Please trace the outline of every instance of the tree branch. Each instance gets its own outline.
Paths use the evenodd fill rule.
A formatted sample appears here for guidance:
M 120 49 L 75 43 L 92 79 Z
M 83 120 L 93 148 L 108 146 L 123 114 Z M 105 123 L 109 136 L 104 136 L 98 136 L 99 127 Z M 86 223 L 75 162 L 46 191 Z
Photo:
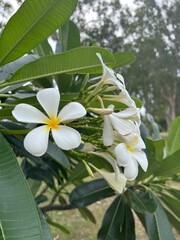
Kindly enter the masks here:
M 49 205 L 42 207 L 41 208 L 42 212 L 44 213 L 50 211 L 65 210 L 67 210 L 76 209 L 77 207 L 73 205 L 69 204 L 62 204 L 64 205 L 60 204 L 49 204 Z

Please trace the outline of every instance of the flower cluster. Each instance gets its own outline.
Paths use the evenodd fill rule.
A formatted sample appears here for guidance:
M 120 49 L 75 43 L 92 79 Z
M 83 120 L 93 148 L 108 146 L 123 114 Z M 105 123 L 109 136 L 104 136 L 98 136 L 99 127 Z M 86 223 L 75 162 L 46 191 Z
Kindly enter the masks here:
M 98 52 L 97 55 L 102 65 L 103 70 L 103 74 L 99 82 L 88 87 L 84 99 L 77 98 L 77 102 L 71 102 L 66 105 L 59 111 L 60 95 L 59 91 L 55 88 L 51 88 L 40 90 L 37 94 L 37 99 L 45 113 L 34 107 L 28 104 L 18 104 L 12 112 L 13 116 L 20 122 L 37 124 L 37 126 L 26 135 L 24 141 L 24 146 L 27 151 L 36 156 L 41 156 L 46 153 L 48 146 L 48 142 L 49 136 L 53 138 L 58 147 L 64 150 L 76 149 L 81 144 L 81 135 L 76 129 L 79 125 L 82 129 L 88 127 L 86 119 L 87 111 L 91 119 L 100 116 L 103 122 L 102 136 L 99 141 L 103 144 L 104 151 L 95 146 L 93 150 L 88 152 L 88 154 L 93 154 L 101 157 L 111 164 L 114 172 L 106 172 L 89 163 L 88 164 L 98 172 L 109 184 L 113 188 L 118 192 L 122 192 L 126 184 L 126 180 L 132 180 L 136 178 L 138 173 L 138 165 L 140 165 L 145 172 L 147 170 L 148 162 L 144 151 L 145 145 L 140 135 L 139 127 L 141 122 L 139 110 L 127 91 L 123 77 L 119 74 L 115 74 L 113 70 L 107 67 L 104 63 L 101 56 Z M 104 107 L 104 101 L 120 103 L 125 106 L 123 109 L 112 104 L 108 106 Z M 100 108 L 91 108 L 92 98 L 99 102 L 101 106 Z M 117 94 L 111 95 L 109 94 L 105 95 L 104 93 L 110 90 L 111 94 L 114 89 Z M 79 124 L 71 123 L 76 120 Z M 102 96 L 101 97 L 102 89 L 105 89 Z M 83 103 L 83 105 L 78 102 L 79 99 Z M 84 141 L 87 138 L 83 135 Z M 83 107 L 86 106 L 87 110 Z
M 116 177 L 119 173 L 119 167 L 124 167 L 124 175 L 128 180 L 132 180 L 136 178 L 138 174 L 138 165 L 140 165 L 145 172 L 148 166 L 148 163 L 146 155 L 142 149 L 145 149 L 145 145 L 140 135 L 139 127 L 141 123 L 140 114 L 139 110 L 136 106 L 135 102 L 130 96 L 126 89 L 125 84 L 123 77 L 119 74 L 116 75 L 114 71 L 106 66 L 103 61 L 101 56 L 98 52 L 97 55 L 101 62 L 103 70 L 103 74 L 100 82 L 103 82 L 103 84 L 114 85 L 118 91 L 118 95 L 108 96 L 107 95 L 106 99 L 123 103 L 128 107 L 126 109 L 119 111 L 115 111 L 114 105 L 109 105 L 106 109 L 112 110 L 107 113 L 103 114 L 104 123 L 103 124 L 103 144 L 108 147 L 108 151 L 111 152 L 111 155 L 106 153 L 96 153 L 96 155 L 102 156 L 109 162 L 110 162 L 115 171 Z M 104 106 L 103 101 L 101 101 L 101 107 L 105 109 Z M 114 158 L 111 156 L 115 156 Z

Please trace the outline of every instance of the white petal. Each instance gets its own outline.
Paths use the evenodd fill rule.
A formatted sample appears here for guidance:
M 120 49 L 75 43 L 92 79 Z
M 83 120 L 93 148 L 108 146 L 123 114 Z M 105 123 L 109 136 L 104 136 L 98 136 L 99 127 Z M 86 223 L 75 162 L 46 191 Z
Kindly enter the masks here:
M 138 173 L 138 165 L 136 161 L 137 160 L 133 160 L 133 162 L 132 160 L 126 168 L 125 166 L 124 173 L 125 177 L 129 180 L 133 180 L 137 177 Z
M 102 80 L 110 80 L 115 78 L 114 71 L 106 66 L 104 63 L 100 53 L 96 53 L 96 54 L 98 57 L 102 65 L 103 69 L 103 73 Z
M 64 122 L 69 122 L 82 117 L 86 115 L 86 110 L 80 103 L 76 102 L 72 102 L 70 103 L 63 107 L 63 108 L 60 112 L 58 116 L 59 118 L 60 116 L 61 122 L 66 123 Z
M 126 135 L 132 132 L 134 128 L 135 127 L 133 122 L 129 121 L 130 120 L 119 119 L 115 117 L 111 114 L 109 116 L 112 124 L 114 128 L 115 129 L 117 130 L 119 134 Z
M 148 161 L 146 155 L 143 151 L 134 151 L 133 155 L 134 157 L 140 165 L 145 172 L 147 171 L 148 163 Z
M 125 84 L 123 76 L 120 74 L 118 72 L 116 76 L 119 81 L 124 85 Z
M 127 165 L 131 162 L 129 161 L 132 161 L 132 158 L 126 146 L 126 144 L 122 143 L 121 143 L 117 145 L 114 150 L 116 155 L 117 162 L 119 166 L 129 166 Z
M 117 113 L 113 113 L 113 114 L 115 117 L 127 119 L 132 117 L 132 116 L 137 114 L 137 109 L 135 108 L 128 108 L 126 109 L 121 111 Z
M 55 142 L 60 148 L 64 150 L 68 150 L 76 148 L 80 145 L 81 140 L 81 136 L 80 136 L 79 132 L 72 128 L 65 126 L 60 125 L 58 128 L 59 129 L 52 129 L 52 134 Z
M 48 116 L 52 116 L 57 117 L 57 115 L 60 99 L 60 95 L 58 90 L 54 88 L 49 88 L 41 90 L 37 93 L 37 98 L 39 102 L 48 115 Z
M 48 120 L 47 116 L 46 116 L 39 110 L 32 106 L 28 104 L 18 104 L 14 109 L 12 112 L 12 114 L 18 121 L 26 123 L 43 123 Z
M 103 132 L 103 144 L 106 146 L 111 146 L 114 142 L 114 135 L 112 126 L 110 120 L 108 116 L 104 116 Z
M 33 155 L 38 156 L 42 156 L 46 151 L 48 146 L 49 130 L 47 127 L 48 126 L 43 125 L 43 126 L 38 127 L 29 132 L 26 136 L 24 140 L 24 145 L 25 149 Z
M 115 173 L 106 172 L 99 169 L 94 166 L 95 165 L 89 164 L 107 181 L 107 182 L 110 186 L 110 187 L 119 193 L 123 193 L 122 192 L 124 189 L 126 185 L 126 180 L 127 180 L 125 176 L 123 175 L 125 174 L 119 173 L 117 177 L 116 178 Z
M 122 90 L 118 96 L 117 99 L 119 99 L 119 101 L 125 104 L 130 107 L 136 107 L 134 100 L 131 98 L 127 90 Z

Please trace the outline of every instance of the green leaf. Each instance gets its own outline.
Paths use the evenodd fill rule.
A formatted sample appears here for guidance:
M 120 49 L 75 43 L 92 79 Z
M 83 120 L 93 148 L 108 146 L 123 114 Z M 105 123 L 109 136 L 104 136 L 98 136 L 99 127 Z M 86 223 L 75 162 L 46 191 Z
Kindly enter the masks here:
M 132 213 L 131 208 L 127 205 L 125 205 L 125 213 L 124 222 L 123 222 L 121 234 L 119 239 L 126 240 L 134 240 L 136 239 L 135 232 L 135 228 L 134 217 Z
M 162 161 L 160 166 L 159 169 L 157 169 L 156 173 L 155 171 L 156 176 L 168 176 L 175 175 L 175 174 L 180 172 L 180 160 L 179 162 L 180 156 L 180 150 L 179 150 L 175 152 L 171 155 L 170 155 L 167 157 Z
M 0 68 L 0 81 L 10 78 L 14 73 L 16 71 L 20 68 L 26 64 L 35 60 L 38 59 L 38 56 L 31 54 L 32 55 L 27 55 L 20 58 L 12 62 L 5 65 Z M 3 93 L 2 89 L 1 92 Z M 8 91 L 10 91 L 9 89 Z
M 180 220 L 178 220 L 173 216 L 175 215 L 173 215 L 168 211 L 165 209 L 166 211 L 166 215 L 167 215 L 169 220 L 172 225 L 176 230 L 180 235 L 180 231 L 179 224 Z
M 54 181 L 52 175 L 49 171 L 36 167 L 30 167 L 32 168 L 28 169 L 26 173 L 28 178 L 31 178 L 36 180 L 43 181 L 50 187 L 52 187 L 50 188 L 54 187 Z
M 0 120 L 9 119 L 13 119 L 12 113 L 12 109 L 14 108 L 3 108 L 5 109 L 0 109 Z
M 168 203 L 173 206 L 173 207 L 177 209 L 176 213 L 179 213 L 179 217 L 180 215 L 180 201 L 179 197 L 178 199 L 174 197 L 169 196 L 168 194 L 162 193 L 161 192 L 161 197 L 164 201 L 164 202 Z
M 98 240 L 111 240 L 120 239 L 120 233 L 124 219 L 125 212 L 125 208 L 123 200 L 121 195 L 116 198 L 107 210 L 103 219 L 102 225 L 98 233 Z
M 49 240 L 52 239 L 50 232 L 50 230 L 44 215 L 42 213 L 40 209 L 37 209 L 39 214 L 40 219 L 43 231 L 43 238 L 41 239 L 45 240 Z
M 158 160 L 162 160 L 164 155 L 164 153 L 165 141 L 162 139 L 158 140 L 146 139 L 146 143 L 147 147 L 150 152 L 150 156 L 151 156 Z
M 18 11 L 14 14 L 8 22 L 1 36 L 0 41 L 0 65 L 7 63 L 16 59 L 28 52 L 38 44 L 40 43 L 59 27 L 64 24 L 71 15 L 75 8 L 78 0 L 37 0 L 26 0 L 21 6 Z
M 35 79 L 53 75 L 53 74 L 72 73 L 70 74 L 77 73 L 102 73 L 102 68 L 101 64 L 96 55 L 97 52 L 101 53 L 103 57 L 105 64 L 110 65 L 108 64 L 114 65 L 115 61 L 113 55 L 105 49 L 97 47 L 79 47 L 81 48 L 76 48 L 63 53 L 46 56 L 40 58 L 28 64 L 27 64 L 16 72 L 14 74 L 11 78 L 0 85 L 2 87 L 23 82 L 31 81 Z
M 178 117 L 176 117 L 173 121 L 170 128 L 168 137 L 167 142 L 167 155 L 171 155 L 172 154 L 178 150 L 180 149 L 180 116 Z
M 148 177 L 152 175 L 156 176 L 156 172 L 157 173 L 159 168 L 161 164 L 161 162 L 156 160 L 154 157 L 148 157 L 148 169 L 145 173 L 143 170 L 144 169 L 139 168 L 139 172 L 137 177 L 136 179 L 137 181 L 141 181 L 148 178 Z
M 115 68 L 130 64 L 136 61 L 136 57 L 133 53 L 129 52 L 116 52 L 114 55 L 116 62 Z
M 128 193 L 132 208 L 136 211 L 140 213 L 147 213 L 145 212 L 154 213 L 156 211 L 157 207 L 157 206 L 151 194 L 146 190 L 137 189 L 134 191 L 130 189 L 128 189 Z
M 40 56 L 41 57 L 47 55 L 53 54 L 53 51 L 50 45 L 51 44 L 49 44 L 47 39 L 46 39 L 38 45 L 34 50 L 34 52 Z
M 66 51 L 75 48 L 80 47 L 80 33 L 78 28 L 75 23 L 71 22 L 73 21 L 68 21 L 61 27 L 60 32 L 60 38 L 62 46 L 62 51 Z
M 158 207 L 156 212 L 153 214 L 147 214 L 146 212 L 145 216 L 147 231 L 149 239 L 150 240 L 171 240 L 175 239 L 172 233 L 172 229 L 169 222 L 164 210 L 162 206 L 158 200 L 154 198 Z
M 70 234 L 70 231 L 62 225 L 53 221 L 52 221 L 49 219 L 47 219 L 48 224 L 49 224 L 57 228 L 63 232 L 64 233 L 68 235 Z
M 88 176 L 89 176 L 89 174 L 87 170 L 84 165 L 85 164 L 81 162 L 76 165 L 76 166 L 73 170 L 70 176 L 69 175 L 69 180 L 72 181 L 80 180 Z M 86 159 L 87 163 L 91 163 L 92 164 L 98 168 L 100 169 L 103 168 L 110 171 L 112 170 L 112 168 L 110 164 L 102 158 L 94 155 Z M 93 169 L 91 170 L 95 172 L 95 170 Z
M 70 203 L 78 207 L 84 207 L 100 200 L 108 197 L 113 195 L 114 194 L 114 190 L 112 190 L 106 182 L 102 179 L 97 179 L 99 180 L 95 180 L 85 183 L 84 183 L 75 188 L 71 193 L 69 199 Z
M 46 240 L 51 240 L 51 237 L 45 237 L 44 232 L 45 230 L 42 224 L 42 220 L 39 216 L 36 205 L 33 198 L 28 185 L 24 176 L 19 166 L 15 156 L 11 149 L 9 145 L 2 135 L 0 135 L 0 170 L 0 192 L 4 194 L 0 194 L 0 227 L 3 234 L 4 239 L 14 240 L 15 238 L 19 240 L 37 240 L 41 239 Z
M 64 152 L 56 145 L 49 141 L 47 152 L 48 155 L 57 162 L 67 169 L 70 169 L 70 163 Z
M 162 194 L 158 197 L 161 199 L 161 202 L 165 210 L 171 214 L 177 221 L 180 221 L 180 209 L 179 205 L 180 205 L 179 201 L 179 197 L 177 200 L 177 198 L 175 199 L 170 197 L 166 197 L 168 196 L 161 193 Z M 175 202 L 175 206 L 174 204 Z
M 85 208 L 78 208 L 79 211 L 83 218 L 87 219 L 85 220 L 89 220 L 94 224 L 96 224 L 96 220 L 94 216 L 90 210 L 88 208 L 84 207 Z

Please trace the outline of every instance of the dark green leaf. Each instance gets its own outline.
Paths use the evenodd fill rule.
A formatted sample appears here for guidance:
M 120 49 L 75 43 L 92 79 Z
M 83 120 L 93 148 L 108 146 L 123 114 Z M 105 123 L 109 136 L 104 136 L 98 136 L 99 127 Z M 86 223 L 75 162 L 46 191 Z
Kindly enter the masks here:
M 114 195 L 114 190 L 111 189 L 104 179 L 97 179 L 99 180 L 95 180 L 85 183 L 84 183 L 75 188 L 71 193 L 69 199 L 70 203 L 78 207 L 84 207 L 100 200 L 108 197 Z
M 147 214 L 146 212 L 145 217 L 146 223 L 149 240 L 171 240 L 175 239 L 172 233 L 172 229 L 169 222 L 164 210 L 162 206 L 158 200 L 156 198 L 156 203 L 158 206 L 157 211 L 153 214 Z
M 121 195 L 116 198 L 107 210 L 103 219 L 102 225 L 98 233 L 98 240 L 116 240 L 120 239 L 120 233 L 124 219 L 125 213 L 125 206 Z
M 138 189 L 134 190 L 128 189 L 128 193 L 132 208 L 136 211 L 142 213 L 147 213 L 145 212 L 154 213 L 156 211 L 157 207 L 157 206 L 151 194 L 151 193 L 144 189 Z
M 4 239 L 15 240 L 13 239 L 24 240 L 37 240 L 41 239 L 46 240 L 50 240 L 52 239 L 49 234 L 46 236 L 43 235 L 45 230 L 38 213 L 37 208 L 25 178 L 19 166 L 14 154 L 6 140 L 0 135 L 0 172 L 0 192 L 4 194 L 0 194 L 0 208 L 1 230 L 3 231 L 3 235 Z
M 125 205 L 125 215 L 124 222 L 123 222 L 121 234 L 119 239 L 126 240 L 134 240 L 136 239 L 135 232 L 135 228 L 134 217 L 132 213 L 131 208 L 127 205 Z
M 67 169 L 70 169 L 70 164 L 68 159 L 63 151 L 56 145 L 49 141 L 47 152 L 48 155 L 57 162 Z
M 50 187 L 52 188 L 54 186 L 54 182 L 52 174 L 47 170 L 41 169 L 37 167 L 31 167 L 31 168 L 27 170 L 26 175 L 27 173 L 27 178 L 31 178 L 36 180 L 43 181 Z

